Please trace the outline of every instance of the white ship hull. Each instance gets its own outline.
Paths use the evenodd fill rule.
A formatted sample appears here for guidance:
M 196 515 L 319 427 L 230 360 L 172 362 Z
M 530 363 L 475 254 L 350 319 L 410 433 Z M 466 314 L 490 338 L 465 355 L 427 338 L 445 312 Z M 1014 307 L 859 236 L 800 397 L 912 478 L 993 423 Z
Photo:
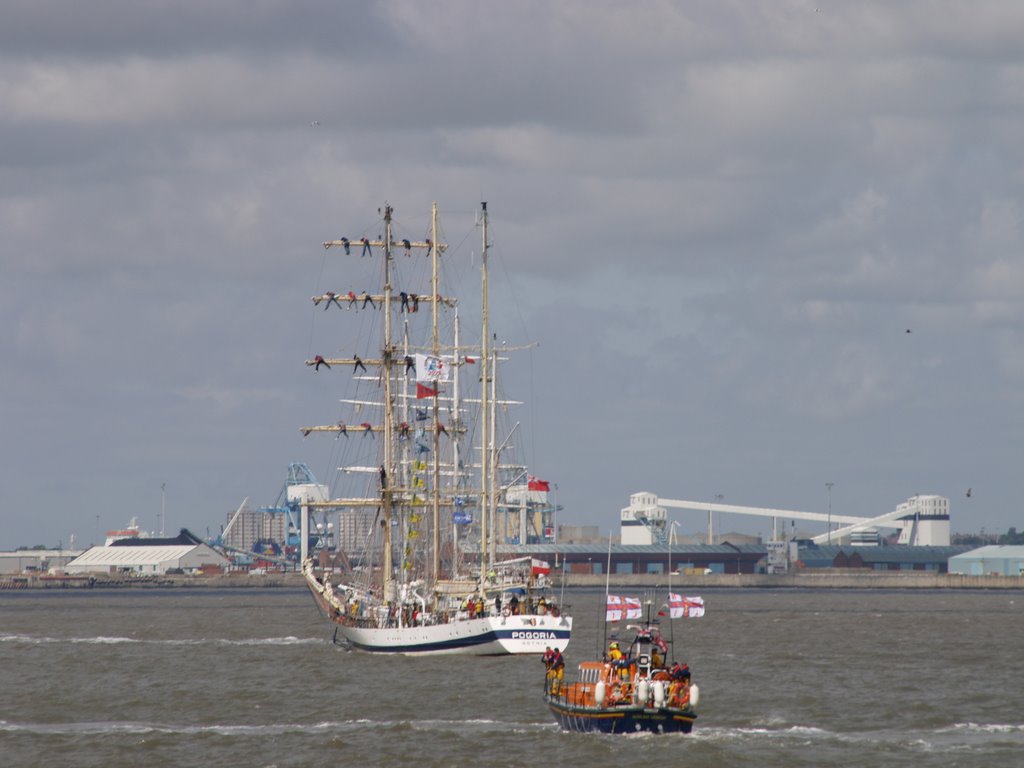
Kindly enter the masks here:
M 330 590 L 314 576 L 311 569 L 307 568 L 305 574 L 308 586 L 320 610 L 332 623 L 334 641 L 364 652 L 421 655 L 495 655 L 542 654 L 547 647 L 565 650 L 571 637 L 572 617 L 550 613 L 516 614 L 457 619 L 443 623 L 409 626 L 376 627 L 365 620 L 354 620 L 343 613 L 345 606 L 334 600 Z
M 572 617 L 553 617 L 549 615 L 511 615 L 461 620 L 437 625 L 387 628 L 372 628 L 336 624 L 336 639 L 343 638 L 345 642 L 355 649 L 368 652 L 426 655 L 487 655 L 542 654 L 546 647 L 565 649 L 570 640 Z

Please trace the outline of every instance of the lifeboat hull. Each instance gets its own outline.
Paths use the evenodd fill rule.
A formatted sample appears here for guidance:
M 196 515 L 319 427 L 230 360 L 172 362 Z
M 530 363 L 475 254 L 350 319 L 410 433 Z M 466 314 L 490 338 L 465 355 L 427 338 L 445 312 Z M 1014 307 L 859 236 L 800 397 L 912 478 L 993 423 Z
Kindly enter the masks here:
M 549 708 L 562 729 L 573 732 L 598 732 L 614 734 L 624 734 L 644 732 L 659 733 L 690 733 L 697 716 L 693 711 L 666 707 L 658 708 L 636 706 L 596 707 L 571 705 L 560 697 L 544 696 Z

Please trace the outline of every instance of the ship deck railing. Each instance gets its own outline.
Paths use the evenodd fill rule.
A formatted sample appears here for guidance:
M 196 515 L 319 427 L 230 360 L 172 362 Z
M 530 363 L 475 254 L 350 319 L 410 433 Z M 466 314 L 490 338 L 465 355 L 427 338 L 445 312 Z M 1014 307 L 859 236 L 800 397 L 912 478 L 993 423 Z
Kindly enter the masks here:
M 545 678 L 545 694 L 552 703 L 568 708 L 602 711 L 610 709 L 642 707 L 649 710 L 672 708 L 667 703 L 660 707 L 655 707 L 653 703 L 653 692 L 644 703 L 634 701 L 634 674 L 627 679 L 617 678 L 618 670 L 609 662 L 580 662 L 578 669 L 578 680 L 570 682 L 562 680 L 555 691 L 554 681 L 551 677 Z M 603 681 L 606 685 L 606 697 L 603 703 L 598 705 L 595 694 L 598 683 Z M 648 681 L 668 683 L 668 672 L 659 669 Z

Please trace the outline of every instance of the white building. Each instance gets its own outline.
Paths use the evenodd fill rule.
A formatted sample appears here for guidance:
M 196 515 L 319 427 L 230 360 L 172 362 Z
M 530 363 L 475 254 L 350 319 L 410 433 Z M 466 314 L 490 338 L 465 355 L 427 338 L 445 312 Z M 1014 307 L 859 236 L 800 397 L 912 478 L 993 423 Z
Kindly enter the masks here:
M 949 500 L 945 497 L 934 495 L 918 495 L 897 506 L 895 511 L 902 514 L 895 521 L 899 529 L 898 544 L 918 546 L 950 546 L 950 523 Z
M 179 536 L 171 539 L 162 538 L 126 540 L 123 544 L 115 542 L 110 545 L 94 546 L 67 564 L 64 569 L 67 574 L 86 573 L 121 573 L 128 572 L 141 575 L 162 574 L 179 569 L 186 573 L 195 573 L 205 566 L 227 567 L 230 563 L 226 558 L 184 529 Z
M 658 498 L 656 494 L 648 492 L 631 493 L 629 506 L 620 510 L 620 525 L 621 545 L 649 545 L 666 543 L 666 509 L 658 505 Z
M 1024 546 L 1014 545 L 991 545 L 978 548 L 949 558 L 948 565 L 948 572 L 975 576 L 986 575 L 1024 576 Z

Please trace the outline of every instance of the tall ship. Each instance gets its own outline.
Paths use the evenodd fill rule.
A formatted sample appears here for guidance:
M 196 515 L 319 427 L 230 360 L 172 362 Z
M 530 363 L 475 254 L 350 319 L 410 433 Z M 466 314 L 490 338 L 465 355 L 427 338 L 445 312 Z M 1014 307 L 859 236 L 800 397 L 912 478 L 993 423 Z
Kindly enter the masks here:
M 499 433 L 498 413 L 509 405 L 499 397 L 496 383 L 500 359 L 488 324 L 488 211 L 483 202 L 478 220 L 483 236 L 481 266 L 481 332 L 479 345 L 461 346 L 458 297 L 444 294 L 449 284 L 442 274 L 447 246 L 440 241 L 437 205 L 432 206 L 429 236 L 416 240 L 397 230 L 391 206 L 380 208 L 379 235 L 327 240 L 324 248 L 343 259 L 346 283 L 313 296 L 311 301 L 355 329 L 343 341 L 352 356 L 314 355 L 305 362 L 315 372 L 345 379 L 347 390 L 334 423 L 301 428 L 304 435 L 322 433 L 333 438 L 339 460 L 339 493 L 315 483 L 300 489 L 301 569 L 317 606 L 330 623 L 335 643 L 374 653 L 487 655 L 540 654 L 548 647 L 566 648 L 573 623 L 553 588 L 549 564 L 530 558 L 499 558 L 497 552 L 510 530 L 550 532 L 545 511 L 547 485 L 504 458 L 514 429 Z M 375 291 L 351 284 L 351 279 L 377 280 Z

